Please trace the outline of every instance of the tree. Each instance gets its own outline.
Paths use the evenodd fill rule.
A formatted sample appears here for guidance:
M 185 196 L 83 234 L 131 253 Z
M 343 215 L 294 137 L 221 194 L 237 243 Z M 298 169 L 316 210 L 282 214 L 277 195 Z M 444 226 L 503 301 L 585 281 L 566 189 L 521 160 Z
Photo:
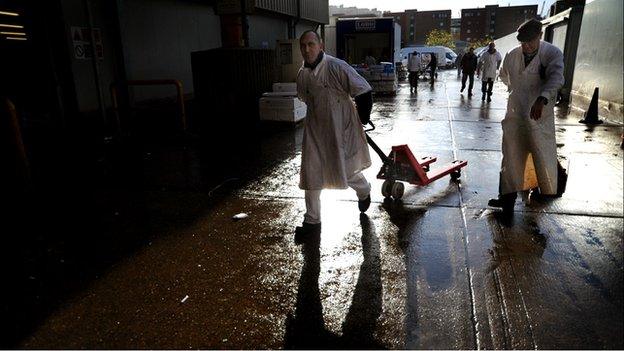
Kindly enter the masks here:
M 445 46 L 452 49 L 455 48 L 454 40 L 450 32 L 445 31 L 436 29 L 433 29 L 427 36 L 426 41 L 426 45 L 431 46 Z
M 475 49 L 478 48 L 487 46 L 493 40 L 490 36 L 486 36 L 486 37 L 481 39 L 473 40 L 470 42 L 470 46 L 474 47 Z

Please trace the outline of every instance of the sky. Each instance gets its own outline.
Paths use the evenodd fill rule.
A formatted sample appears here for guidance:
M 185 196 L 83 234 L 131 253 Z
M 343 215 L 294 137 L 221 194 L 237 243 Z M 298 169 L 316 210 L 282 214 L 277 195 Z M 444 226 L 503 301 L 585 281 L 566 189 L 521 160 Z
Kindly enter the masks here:
M 444 10 L 451 9 L 453 18 L 460 18 L 462 8 L 474 8 L 497 4 L 501 6 L 533 5 L 538 4 L 538 13 L 542 12 L 542 4 L 545 0 L 506 0 L 502 1 L 492 0 L 475 0 L 469 1 L 463 0 L 329 0 L 329 5 L 343 5 L 346 7 L 354 6 L 360 8 L 376 8 L 380 11 L 385 11 L 400 12 L 407 9 L 415 9 L 424 11 L 431 10 Z M 556 0 L 546 0 L 544 15 L 546 15 L 549 7 Z

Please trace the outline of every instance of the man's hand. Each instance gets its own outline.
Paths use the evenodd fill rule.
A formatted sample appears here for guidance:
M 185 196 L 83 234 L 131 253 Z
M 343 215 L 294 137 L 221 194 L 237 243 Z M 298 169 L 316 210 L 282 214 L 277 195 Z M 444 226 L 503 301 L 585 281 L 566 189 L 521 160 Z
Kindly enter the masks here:
M 373 100 L 372 99 L 372 90 L 363 94 L 356 96 L 355 99 L 356 106 L 359 117 L 362 124 L 365 125 L 370 121 L 370 115 L 371 113 Z
M 542 112 L 544 106 L 544 102 L 542 98 L 538 98 L 535 102 L 531 108 L 530 113 L 530 118 L 534 120 L 538 120 L 541 118 Z

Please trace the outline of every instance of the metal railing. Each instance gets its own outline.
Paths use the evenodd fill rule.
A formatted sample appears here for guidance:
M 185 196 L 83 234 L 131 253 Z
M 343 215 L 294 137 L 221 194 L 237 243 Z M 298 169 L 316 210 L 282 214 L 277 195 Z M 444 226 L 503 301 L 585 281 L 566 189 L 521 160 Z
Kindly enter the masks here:
M 118 90 L 118 87 L 122 85 L 131 86 L 143 86 L 166 85 L 175 85 L 177 92 L 177 101 L 180 119 L 183 131 L 186 131 L 187 127 L 186 114 L 184 100 L 184 95 L 182 83 L 178 80 L 174 79 L 156 79 L 154 80 L 130 80 L 122 82 L 116 82 L 111 84 L 110 89 L 113 109 L 116 117 L 117 128 L 121 131 L 121 127 L 119 115 Z
M 14 149 L 15 155 L 15 165 L 9 165 L 9 167 L 15 167 L 16 172 L 16 176 L 22 177 L 26 186 L 30 185 L 31 176 L 29 163 L 24 144 L 16 109 L 13 103 L 7 98 L 0 98 L 0 116 L 6 115 L 7 120 L 2 121 L 2 124 L 6 124 L 8 128 L 7 134 L 9 141 L 10 147 Z

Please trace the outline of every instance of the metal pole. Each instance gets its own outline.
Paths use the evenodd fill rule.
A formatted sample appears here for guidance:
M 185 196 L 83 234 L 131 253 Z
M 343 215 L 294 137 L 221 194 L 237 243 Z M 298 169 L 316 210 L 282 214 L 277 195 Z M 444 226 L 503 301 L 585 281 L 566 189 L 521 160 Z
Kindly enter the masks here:
M 15 162 L 13 165 L 9 165 L 9 169 L 14 168 L 16 176 L 21 177 L 24 182 L 25 190 L 29 188 L 31 184 L 31 174 L 27 155 L 25 149 L 17 114 L 15 107 L 11 101 L 7 98 L 2 98 L 0 101 L 1 106 L 0 107 L 0 116 L 4 117 L 5 111 L 9 121 L 1 121 L 8 125 L 10 142 L 11 146 L 14 147 L 15 155 Z
M 249 29 L 247 13 L 246 8 L 246 0 L 241 0 L 241 22 L 243 38 L 244 47 L 249 47 Z
M 98 101 L 98 107 L 100 114 L 103 128 L 106 126 L 107 118 L 106 119 L 105 109 L 103 101 L 103 96 L 101 82 L 101 76 L 100 71 L 95 44 L 94 31 L 93 21 L 91 9 L 89 0 L 83 0 L 83 2 L 88 22 L 88 26 L 90 34 L 89 39 L 91 47 L 92 62 L 94 73 L 94 78 L 96 86 L 97 95 Z

